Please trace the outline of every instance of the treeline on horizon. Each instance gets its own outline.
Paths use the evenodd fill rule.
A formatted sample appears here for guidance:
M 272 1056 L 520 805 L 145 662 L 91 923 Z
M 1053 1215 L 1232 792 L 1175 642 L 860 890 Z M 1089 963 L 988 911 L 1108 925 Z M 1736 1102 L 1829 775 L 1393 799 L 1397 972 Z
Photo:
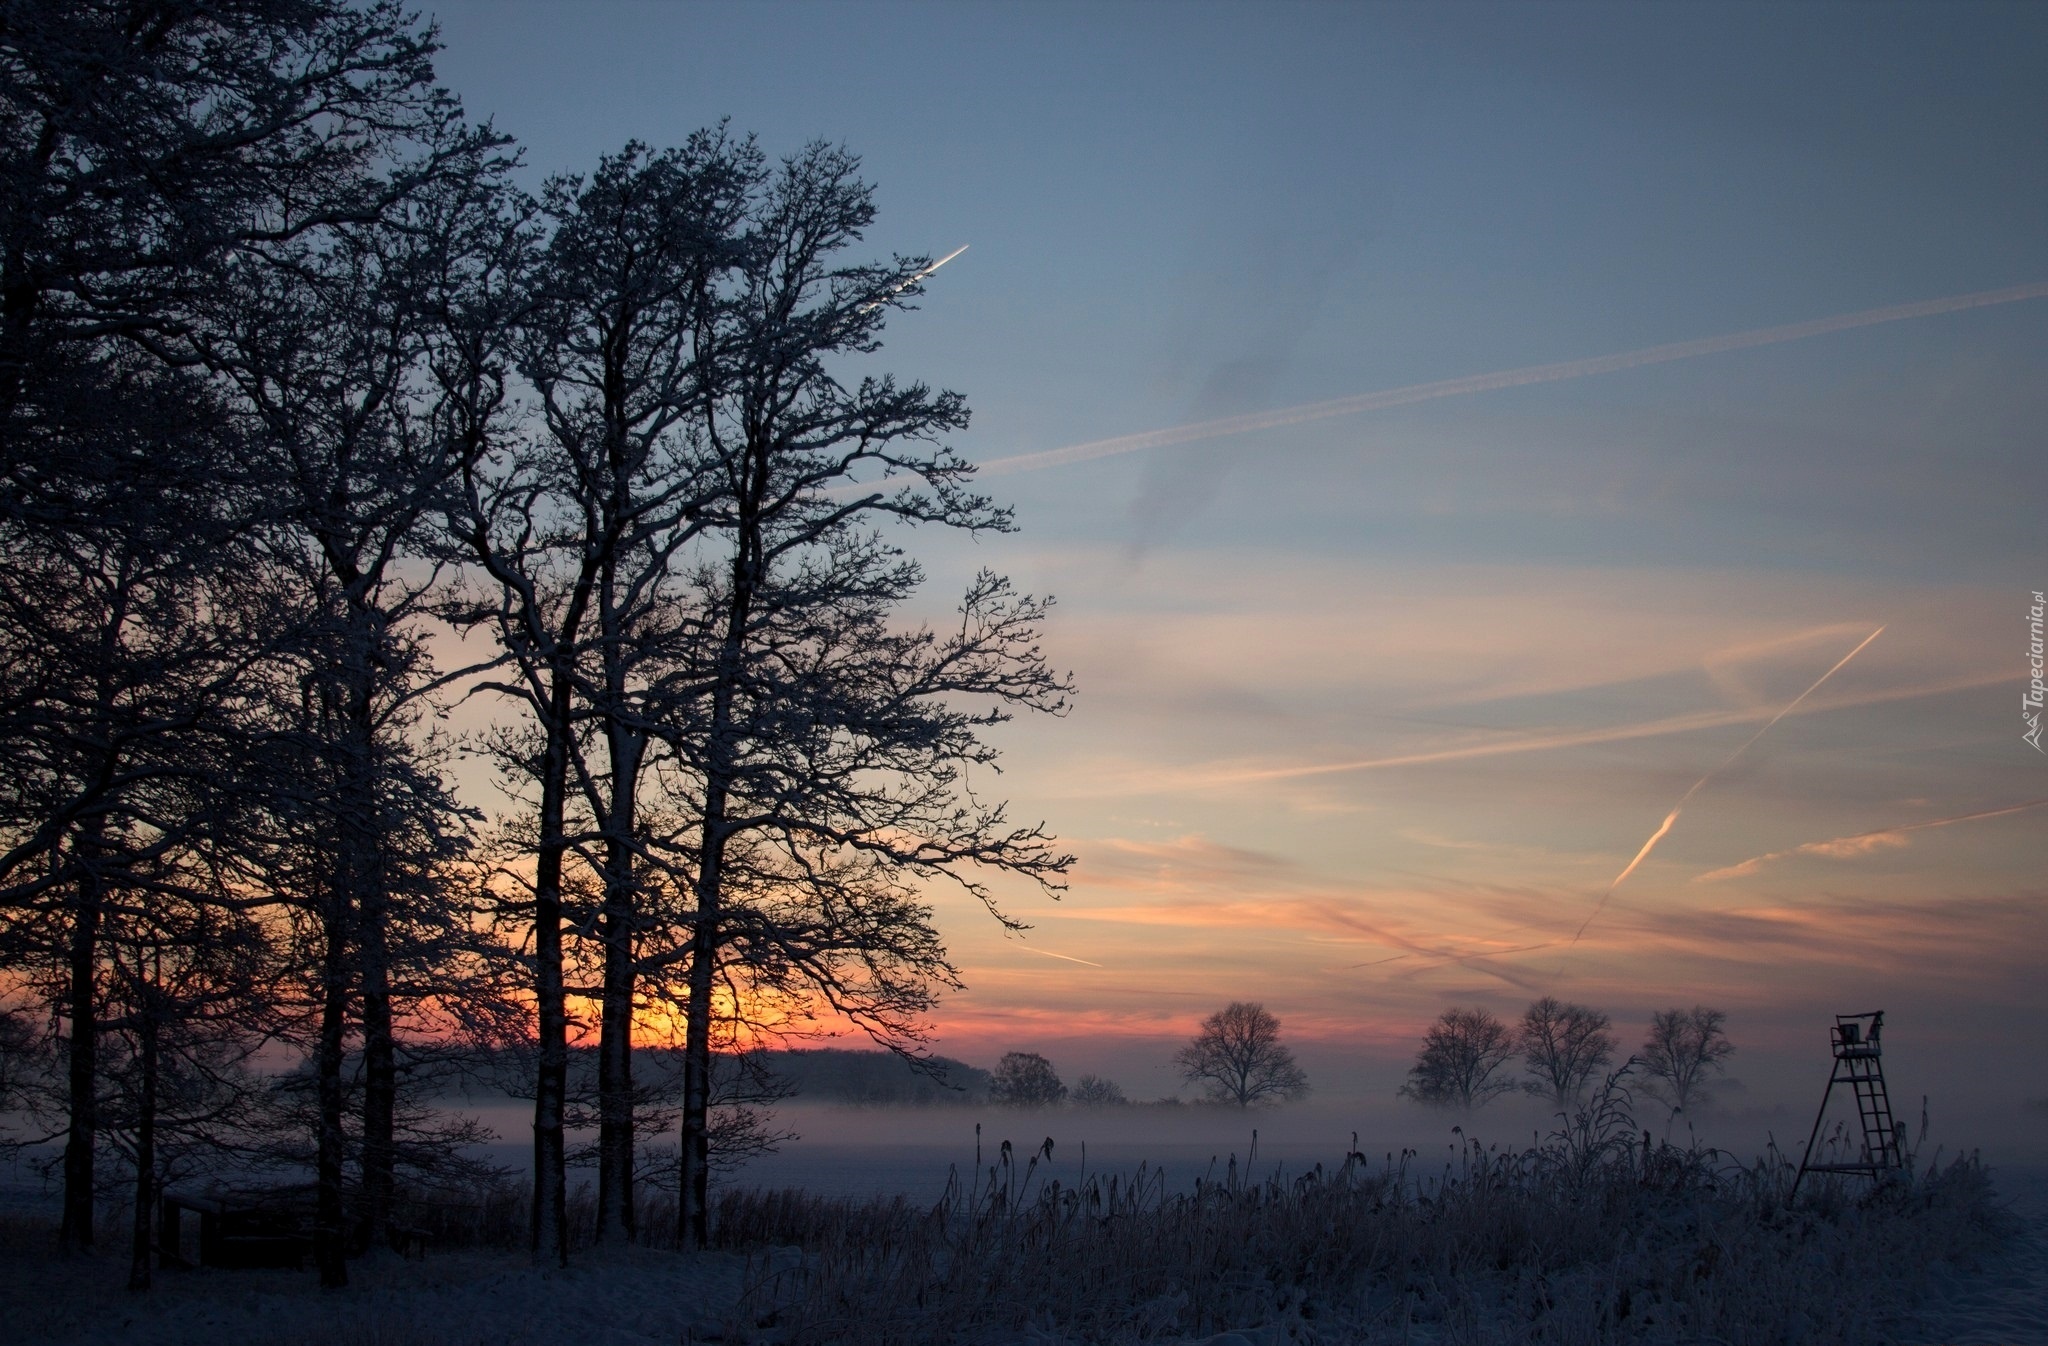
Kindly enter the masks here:
M 948 1056 L 922 1053 L 912 1062 L 891 1050 L 821 1047 L 756 1048 L 741 1054 L 715 1054 L 712 1066 L 713 1082 L 735 1097 L 743 1092 L 759 1106 L 781 1100 L 871 1106 L 941 1106 L 989 1102 L 991 1071 Z M 488 1096 L 494 1080 L 519 1080 L 524 1056 L 518 1049 L 484 1049 L 476 1055 L 490 1064 L 484 1069 L 444 1078 L 438 1099 L 450 1108 Z M 636 1068 L 650 1084 L 663 1078 L 678 1086 L 683 1072 L 683 1049 L 666 1045 L 635 1045 Z M 593 1094 L 599 1065 L 596 1047 L 571 1047 L 567 1072 L 573 1089 Z M 731 1159 L 747 1157 L 733 1152 Z
M 928 258 L 854 256 L 875 209 L 853 155 L 821 141 L 778 160 L 721 125 L 665 149 L 631 142 L 581 173 L 522 189 L 516 144 L 436 85 L 432 29 L 387 0 L 86 0 L 6 5 L 0 40 L 0 1102 L 12 1146 L 61 1145 L 62 1244 L 91 1249 L 99 1200 L 123 1186 L 132 1205 L 131 1285 L 149 1284 L 151 1210 L 162 1183 L 206 1172 L 313 1175 L 313 1248 L 323 1284 L 344 1284 L 349 1253 L 388 1241 L 397 1193 L 456 1174 L 475 1131 L 429 1103 L 465 1079 L 534 1100 L 533 1246 L 538 1259 L 567 1259 L 566 1132 L 593 1130 L 598 1242 L 644 1239 L 634 1187 L 658 1133 L 669 1130 L 680 1245 L 703 1246 L 711 1164 L 764 1142 L 773 1081 L 738 1048 L 819 1027 L 854 1028 L 913 1060 L 937 995 L 960 984 L 922 894 L 948 881 L 1006 924 L 989 879 L 1057 889 L 1072 858 L 987 792 L 997 755 L 984 732 L 1020 712 L 1061 713 L 1072 689 L 1037 648 L 1047 604 L 984 570 L 937 629 L 899 617 L 925 576 L 900 543 L 917 526 L 979 534 L 1013 527 L 946 442 L 969 415 L 958 394 L 847 367 L 872 368 L 885 322 L 916 300 Z M 682 1043 L 679 1071 L 636 1074 L 636 1015 Z M 452 791 L 459 754 L 489 765 L 503 801 L 487 814 Z M 459 738 L 444 721 L 465 698 L 491 702 L 495 728 Z M 591 1076 L 569 1070 L 574 1044 L 596 1051 Z

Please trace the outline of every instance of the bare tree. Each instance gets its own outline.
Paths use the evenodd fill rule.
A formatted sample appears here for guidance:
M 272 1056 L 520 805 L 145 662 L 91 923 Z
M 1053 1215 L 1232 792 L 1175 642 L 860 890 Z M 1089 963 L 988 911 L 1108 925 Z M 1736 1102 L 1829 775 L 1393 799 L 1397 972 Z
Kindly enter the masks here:
M 1641 1057 L 1651 1092 L 1670 1107 L 1673 1114 L 1687 1112 L 1708 1099 L 1714 1076 L 1723 1070 L 1726 1058 L 1736 1050 L 1724 1031 L 1726 1013 L 1697 1005 L 1690 1010 L 1676 1008 L 1653 1012 L 1652 1025 L 1642 1047 Z
M 1453 1007 L 1444 1011 L 1428 1030 L 1415 1065 L 1410 1068 L 1408 1081 L 1397 1093 L 1421 1103 L 1470 1111 L 1517 1087 L 1513 1080 L 1495 1077 L 1495 1073 L 1515 1052 L 1515 1038 L 1508 1026 L 1484 1008 L 1462 1009 Z
M 227 252 L 255 243 L 289 238 L 324 221 L 373 217 L 383 208 L 379 193 L 362 172 L 422 109 L 444 99 L 433 85 L 429 32 L 392 0 L 189 0 L 166 7 L 111 0 L 44 3 L 8 3 L 0 27 L 0 419 L 0 471 L 31 500 L 45 476 L 68 465 L 39 451 L 41 432 L 61 428 L 78 404 L 63 391 L 82 351 L 113 339 L 179 364 L 191 359 L 181 343 L 190 300 L 212 282 L 202 273 Z
M 20 599 L 5 618 L 4 758 L 13 764 L 0 873 L 16 912 L 47 910 L 49 894 L 68 892 L 70 1111 L 63 1241 L 91 1245 L 98 928 L 124 873 L 181 845 L 192 828 L 161 808 L 160 788 L 181 774 L 224 772 L 219 727 L 249 660 L 229 651 L 229 628 L 251 611 L 233 591 L 246 588 L 252 480 L 216 430 L 193 429 L 221 409 L 191 340 L 201 307 L 231 266 L 260 265 L 263 250 L 328 222 L 377 217 L 395 183 L 368 172 L 428 109 L 447 105 L 433 84 L 429 33 L 390 0 L 198 0 L 169 6 L 84 0 L 72 4 L 8 3 L 0 29 L 0 521 L 0 589 Z M 81 637 L 90 626 L 111 654 L 36 638 L 37 622 Z M 179 492 L 150 487 L 185 470 L 205 442 L 214 454 Z M 274 625 L 259 620 L 234 636 L 270 636 Z M 162 676 L 132 677 L 153 659 Z M 136 499 L 154 527 L 137 528 Z
M 669 655 L 676 614 L 690 609 L 685 549 L 700 531 L 710 491 L 695 433 L 708 383 L 701 341 L 713 278 L 730 263 L 734 231 L 758 153 L 714 130 L 661 153 L 636 143 L 602 160 L 591 176 L 549 182 L 538 215 L 550 237 L 522 262 L 507 306 L 472 305 L 474 340 L 441 376 L 463 406 L 463 495 L 450 517 L 455 543 L 487 581 L 487 590 L 456 619 L 493 630 L 513 674 L 489 685 L 527 710 L 533 734 L 500 736 L 500 763 L 532 784 L 537 819 L 529 841 L 535 863 L 525 915 L 533 929 L 539 1048 L 536 1100 L 536 1249 L 565 1257 L 563 1134 L 567 1061 L 565 864 L 584 858 L 602 890 L 591 928 L 599 941 L 599 1241 L 617 1241 L 633 1234 L 634 1104 L 631 1033 L 648 831 L 640 824 L 651 734 L 670 720 L 670 703 L 650 664 Z M 536 391 L 537 421 L 507 420 L 506 365 Z M 511 332 L 510 344 L 494 349 L 493 321 Z
M 417 921 L 404 904 L 431 904 L 448 891 L 424 872 L 465 845 L 466 813 L 454 803 L 422 724 L 428 700 L 443 680 L 427 655 L 422 624 L 427 602 L 440 587 L 424 526 L 444 510 L 459 460 L 449 451 L 429 365 L 442 345 L 447 283 L 487 267 L 500 241 L 506 168 L 501 137 L 463 125 L 458 107 L 437 103 L 412 140 L 395 146 L 382 217 L 333 223 L 257 248 L 264 265 L 231 268 L 189 339 L 227 386 L 266 458 L 276 527 L 269 559 L 295 610 L 292 688 L 279 729 L 324 760 L 323 782 L 302 799 L 328 821 L 314 856 L 328 863 L 326 878 L 298 892 L 314 902 L 334 986 L 322 992 L 321 1070 L 338 1073 L 351 1005 L 359 1010 L 363 1064 L 361 1224 L 370 1247 L 385 1244 L 393 1189 L 399 1048 L 395 1036 L 393 928 Z M 338 1220 L 340 1118 L 321 1121 L 329 1211 L 324 1220 Z M 321 1244 L 322 1277 L 334 1285 L 345 1275 L 336 1234 Z M 338 1106 L 338 1078 L 321 1095 Z
M 1037 1109 L 1056 1105 L 1067 1097 L 1068 1091 L 1047 1058 L 1038 1053 L 1009 1052 L 1002 1057 L 991 1076 L 989 1086 L 991 1101 L 1004 1106 Z
M 65 1020 L 68 1087 L 63 1242 L 73 1248 L 92 1246 L 100 996 L 105 919 L 147 889 L 143 876 L 176 852 L 197 844 L 220 819 L 214 788 L 249 763 L 244 736 L 249 673 L 275 645 L 275 609 L 250 542 L 257 508 L 237 484 L 232 458 L 236 445 L 207 389 L 190 377 L 126 356 L 108 358 L 97 372 L 105 398 L 93 423 L 70 426 L 78 459 L 93 462 L 93 478 L 67 482 L 61 507 L 21 512 L 0 522 L 0 658 L 10 670 L 13 691 L 0 722 L 0 950 L 16 973 L 62 965 L 62 983 L 46 982 Z
M 1129 1100 L 1121 1087 L 1109 1079 L 1090 1073 L 1084 1073 L 1077 1081 L 1071 1093 L 1072 1101 L 1081 1106 L 1122 1106 L 1128 1104 Z
M 105 999 L 110 1013 L 102 1028 L 126 1051 L 103 1072 L 112 1089 L 104 1125 L 133 1174 L 129 1290 L 146 1290 L 151 1286 L 156 1202 L 166 1176 L 178 1173 L 189 1156 L 233 1145 L 238 1127 L 260 1108 L 263 1091 L 250 1064 L 269 1039 L 272 1022 L 263 982 L 277 970 L 280 948 L 252 915 L 207 899 L 201 875 L 181 893 L 159 890 L 152 903 L 108 924 Z
M 1173 1058 L 1188 1082 L 1204 1084 L 1213 1098 L 1246 1107 L 1258 1102 L 1300 1099 L 1309 1093 L 1308 1079 L 1289 1050 L 1279 1042 L 1280 1021 L 1257 1002 L 1235 1002 L 1205 1018 L 1196 1037 Z
M 952 976 L 903 884 L 945 878 L 1000 914 L 980 872 L 1008 871 L 1053 889 L 1071 861 L 1041 828 L 1010 823 L 1004 805 L 979 798 L 969 774 L 993 768 L 998 755 L 983 733 L 1021 709 L 1060 713 L 1071 688 L 1036 648 L 1046 606 L 986 572 L 969 584 L 955 628 L 942 633 L 893 624 L 924 576 L 877 527 L 926 523 L 971 532 L 1008 530 L 1011 516 L 964 488 L 972 467 L 938 442 L 967 421 L 959 395 L 874 377 L 842 384 L 834 363 L 876 351 L 884 319 L 916 294 L 925 258 L 847 266 L 836 255 L 859 240 L 875 212 L 856 160 L 842 150 L 814 144 L 751 183 L 742 243 L 701 338 L 716 375 L 697 430 L 715 491 L 705 503 L 698 606 L 670 683 L 691 690 L 664 738 L 674 806 L 697 821 L 686 1031 L 680 1223 L 685 1247 L 705 1242 L 713 995 L 722 946 L 739 934 L 807 979 L 816 996 L 893 1047 L 909 1045 L 919 976 Z M 840 949 L 881 934 L 907 955 L 864 979 L 879 1001 L 844 997 L 838 976 L 855 961 L 817 962 L 803 951 L 815 938 Z M 777 874 L 798 907 L 790 924 L 732 904 L 731 878 Z M 887 913 L 914 917 L 909 944 L 897 939 Z M 879 898 L 871 913 L 841 901 L 850 892 Z
M 580 507 L 582 561 L 590 570 L 589 655 L 579 666 L 579 695 L 589 706 L 598 753 L 572 752 L 571 763 L 596 844 L 591 860 L 603 891 L 596 925 L 601 946 L 598 1082 L 598 1242 L 633 1237 L 635 1145 L 632 1034 L 645 834 L 638 823 L 650 735 L 670 717 L 670 692 L 649 670 L 672 637 L 679 590 L 689 579 L 678 559 L 698 532 L 708 489 L 689 429 L 707 398 L 706 355 L 698 343 L 717 276 L 732 260 L 734 230 L 759 152 L 716 131 L 695 135 L 682 147 L 654 153 L 635 143 L 603 160 L 589 179 L 558 179 L 548 186 L 542 208 L 554 231 L 540 261 L 534 306 L 522 337 L 521 370 L 539 393 L 550 455 L 575 469 L 558 476 L 559 497 Z
M 1532 1003 L 1524 1015 L 1515 1046 L 1523 1055 L 1529 1080 L 1524 1086 L 1526 1091 L 1565 1106 L 1578 1096 L 1595 1073 L 1611 1062 L 1616 1043 L 1608 1030 L 1610 1019 L 1603 1011 L 1545 996 Z

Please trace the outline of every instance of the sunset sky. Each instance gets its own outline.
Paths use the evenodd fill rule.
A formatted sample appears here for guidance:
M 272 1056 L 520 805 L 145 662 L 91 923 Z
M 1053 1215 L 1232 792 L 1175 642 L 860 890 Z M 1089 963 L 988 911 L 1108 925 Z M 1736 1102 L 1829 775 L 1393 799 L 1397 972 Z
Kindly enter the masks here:
M 1045 820 L 1080 857 L 1062 902 L 1007 889 L 1029 935 L 1009 940 L 976 905 L 933 894 L 970 989 L 942 1007 L 935 1047 L 980 1063 L 1022 1047 L 1152 1096 L 1175 1087 L 1166 1058 L 1201 1015 L 1235 998 L 1266 1002 L 1328 1096 L 1390 1094 L 1425 1024 L 1447 1005 L 1481 1003 L 1509 1016 L 1543 992 L 1606 1007 L 1631 1046 L 1654 1007 L 1724 1006 L 1751 1096 L 1807 1102 L 1824 1078 L 1828 1015 L 1884 1007 L 1904 1088 L 2010 1109 L 2048 1084 L 1986 1074 L 1995 1052 L 2048 1059 L 2048 758 L 2021 740 L 2030 603 L 2048 584 L 2048 163 L 2048 10 L 2038 6 L 530 3 L 439 0 L 444 80 L 526 145 L 533 184 L 637 138 L 664 145 L 724 116 L 778 155 L 820 136 L 860 152 L 882 208 L 871 251 L 961 255 L 892 328 L 874 367 L 965 393 L 975 421 L 956 447 L 982 463 L 1206 421 L 2022 286 L 2038 295 L 1774 341 L 990 474 L 1021 531 L 981 542 L 919 535 L 935 616 L 979 564 L 1059 599 L 1045 648 L 1081 687 L 1070 717 L 1012 726 L 1000 789 L 1020 817 Z M 1695 784 L 1722 766 L 1590 924 L 1612 882 Z M 1881 626 L 1883 632 L 1731 762 L 1746 741 Z

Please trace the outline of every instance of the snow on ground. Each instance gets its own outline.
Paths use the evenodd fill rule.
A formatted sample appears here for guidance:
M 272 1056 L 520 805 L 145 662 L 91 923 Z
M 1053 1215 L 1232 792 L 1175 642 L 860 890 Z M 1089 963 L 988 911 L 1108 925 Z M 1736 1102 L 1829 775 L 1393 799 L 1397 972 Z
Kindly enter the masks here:
M 1932 1272 L 1932 1290 L 1921 1312 L 1921 1324 L 1913 1346 L 2048 1346 L 2048 1218 L 2035 1217 L 1996 1256 L 1978 1267 L 1961 1270 L 1939 1267 Z
M 339 1294 L 322 1294 L 309 1272 L 168 1272 L 147 1297 L 121 1290 L 124 1262 L 112 1253 L 69 1263 L 47 1254 L 47 1230 L 38 1230 L 39 1248 L 6 1247 L 0 1254 L 0 1321 L 12 1346 L 507 1346 L 671 1346 L 713 1340 L 748 1288 L 765 1312 L 775 1284 L 795 1265 L 794 1250 L 782 1250 L 772 1260 L 713 1253 L 689 1256 L 635 1249 L 602 1259 L 586 1254 L 569 1270 L 534 1270 L 520 1254 L 450 1250 L 414 1262 L 388 1257 L 352 1266 L 353 1286 Z M 1914 1346 L 2048 1346 L 2048 1216 L 2036 1216 L 2000 1256 L 1972 1269 L 1933 1268 L 1933 1291 L 1917 1331 L 1905 1338 Z M 1213 1346 L 1266 1346 L 1273 1333 L 1250 1330 L 1199 1339 Z
M 501 1346 L 670 1346 L 713 1338 L 746 1294 L 765 1310 L 777 1279 L 797 1262 L 793 1249 L 769 1258 L 632 1250 L 604 1259 L 585 1254 L 571 1269 L 535 1270 L 518 1254 L 460 1251 L 408 1262 L 392 1257 L 352 1265 L 348 1291 L 323 1295 L 310 1272 L 169 1272 L 146 1297 L 123 1292 L 123 1261 L 110 1255 L 69 1263 L 45 1256 L 23 1259 L 10 1247 L 0 1274 L 0 1302 L 12 1346 Z
M 1 1201 L 0 1240 L 0 1332 L 12 1346 L 539 1346 L 671 1346 L 708 1340 L 743 1303 L 749 1320 L 764 1314 L 798 1262 L 794 1248 L 751 1259 L 718 1253 L 689 1256 L 637 1248 L 601 1258 L 586 1252 L 570 1270 L 535 1270 L 520 1253 L 442 1249 L 414 1262 L 388 1256 L 352 1265 L 349 1291 L 323 1295 L 310 1272 L 163 1272 L 147 1297 L 124 1292 L 126 1257 L 111 1247 L 92 1259 L 64 1260 L 51 1253 L 46 1201 L 18 1188 Z M 2048 1167 L 2003 1166 L 1996 1183 L 2022 1224 L 1999 1252 L 1974 1267 L 1930 1267 L 1931 1291 L 1917 1326 L 1903 1337 L 1912 1346 L 2048 1346 Z M 1267 1346 L 1267 1333 L 1250 1331 L 1203 1339 L 1215 1346 Z
M 1997 1255 L 1972 1268 L 1936 1267 L 1932 1272 L 1932 1286 L 1914 1346 L 2048 1346 L 2048 1168 L 2012 1165 L 1994 1170 L 1996 1187 L 2022 1224 Z

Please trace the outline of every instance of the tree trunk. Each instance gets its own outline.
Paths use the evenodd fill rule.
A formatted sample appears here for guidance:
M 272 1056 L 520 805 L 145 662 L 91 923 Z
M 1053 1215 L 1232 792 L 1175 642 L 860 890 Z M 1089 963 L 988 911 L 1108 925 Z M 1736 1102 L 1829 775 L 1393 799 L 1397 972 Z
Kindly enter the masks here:
M 712 999 L 718 961 L 724 850 L 728 839 L 727 818 L 732 749 L 733 692 L 741 655 L 741 640 L 752 602 L 750 552 L 744 547 L 734 569 L 736 580 L 718 686 L 714 690 L 710 735 L 710 766 L 706 783 L 695 921 L 692 934 L 684 1061 L 684 1097 L 679 1164 L 678 1237 L 682 1249 L 700 1249 L 708 1245 L 709 1105 L 711 1086 Z
M 710 730 L 711 764 L 706 783 L 694 928 L 692 932 L 684 1060 L 684 1099 L 679 1155 L 678 1242 L 685 1251 L 708 1246 L 709 1104 L 711 1088 L 712 997 L 718 960 L 724 850 L 727 843 L 728 782 L 730 778 L 732 701 L 740 651 L 739 638 L 748 614 L 751 588 L 741 583 L 735 586 L 719 684 L 714 691 Z M 744 561 L 734 567 L 741 574 Z
M 564 831 L 571 683 L 569 671 L 557 668 L 552 680 L 546 754 L 543 764 L 535 889 L 535 934 L 538 1055 L 535 1096 L 532 1252 L 537 1266 L 551 1260 L 566 1267 L 568 1254 L 564 1134 L 567 1064 L 567 1021 L 564 988 L 561 887 L 565 848 Z
M 80 878 L 69 951 L 69 982 L 70 1036 L 68 1058 L 68 1129 L 63 1161 L 64 1185 L 60 1246 L 70 1252 L 88 1252 L 94 1245 L 95 1148 L 97 1127 L 97 971 L 101 900 L 98 876 L 88 868 Z
M 708 1245 L 709 1105 L 711 1082 L 711 1002 L 718 961 L 724 850 L 728 840 L 729 791 L 737 758 L 734 740 L 734 701 L 746 652 L 753 601 L 762 578 L 759 502 L 767 492 L 767 458 L 760 444 L 749 443 L 739 504 L 731 589 L 708 730 L 708 762 L 686 1018 L 684 1102 L 679 1162 L 678 1232 L 682 1249 L 701 1249 Z
M 385 918 L 388 905 L 381 874 L 365 888 L 358 951 L 361 973 L 364 1086 L 362 1133 L 362 1182 L 360 1222 L 363 1248 L 371 1251 L 389 1245 L 390 1219 L 395 1180 L 395 1122 L 396 1069 Z
M 134 1210 L 128 1290 L 145 1291 L 151 1287 L 153 1216 L 156 1201 L 155 1180 L 156 1151 L 155 1138 L 159 1065 L 156 1005 L 146 1003 L 140 1008 L 140 1093 L 136 1137 Z M 145 994 L 145 1003 L 153 998 Z
M 387 1246 L 395 1178 L 395 1120 L 396 1073 L 388 947 L 389 889 L 384 808 L 384 788 L 377 747 L 378 618 L 369 608 L 370 580 L 356 572 L 353 557 L 338 559 L 336 569 L 347 579 L 348 633 L 343 750 L 346 754 L 342 825 L 355 911 L 355 950 L 360 981 L 363 1065 L 359 1246 L 367 1252 Z
M 348 999 L 347 968 L 347 890 L 345 882 L 335 883 L 323 919 L 322 997 L 321 1022 L 317 1059 L 317 1124 L 315 1256 L 322 1288 L 337 1289 L 347 1285 L 344 1185 L 345 1137 L 343 1126 L 343 1073 Z
M 631 1241 L 637 1234 L 634 1201 L 635 1126 L 632 1069 L 637 887 L 633 847 L 636 794 L 645 736 L 614 724 L 611 734 L 612 787 L 604 879 L 602 1016 L 599 1049 L 599 1171 L 596 1239 L 598 1243 Z
M 711 1007 L 718 948 L 717 929 L 721 898 L 726 792 L 722 781 L 713 781 L 707 788 L 702 850 L 696 893 L 695 925 L 692 933 L 684 1060 L 684 1098 L 679 1163 L 678 1240 L 684 1250 L 703 1249 L 708 1243 L 709 1129 Z

